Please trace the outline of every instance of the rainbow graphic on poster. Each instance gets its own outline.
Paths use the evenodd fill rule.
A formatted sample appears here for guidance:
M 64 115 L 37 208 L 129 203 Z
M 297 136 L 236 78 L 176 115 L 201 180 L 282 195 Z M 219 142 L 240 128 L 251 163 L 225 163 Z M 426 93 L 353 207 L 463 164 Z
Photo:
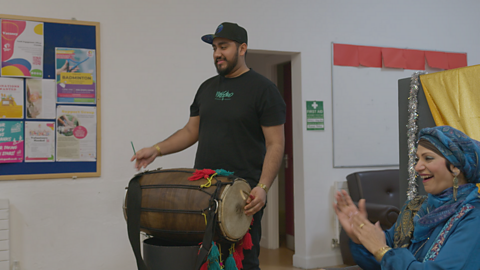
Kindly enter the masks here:
M 0 163 L 18 163 L 23 161 L 24 151 L 23 125 L 23 121 L 0 121 Z
M 43 78 L 43 54 L 44 46 L 43 23 L 39 22 L 25 21 L 9 20 L 3 19 L 1 23 L 1 76 L 20 77 L 30 77 Z

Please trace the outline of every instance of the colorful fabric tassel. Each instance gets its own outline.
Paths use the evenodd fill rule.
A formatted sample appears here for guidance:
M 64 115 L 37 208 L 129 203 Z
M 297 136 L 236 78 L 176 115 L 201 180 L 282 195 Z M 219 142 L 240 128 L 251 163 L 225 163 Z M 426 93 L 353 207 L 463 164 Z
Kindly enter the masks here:
M 209 266 L 208 270 L 221 270 L 221 267 L 219 262 L 217 261 L 213 261 L 215 262 L 212 262 Z
M 201 270 L 208 270 L 209 262 L 210 261 L 206 261 L 202 266 L 200 269 Z
M 247 234 L 246 233 L 243 239 L 243 248 L 247 250 L 251 250 L 253 246 L 251 235 L 248 231 Z
M 236 250 L 233 254 L 233 258 L 235 261 L 237 269 L 243 269 L 243 262 L 242 262 L 244 258 L 243 251 L 243 249 L 236 249 Z
M 234 172 L 230 172 L 223 169 L 217 169 L 216 171 L 217 175 L 222 176 L 229 176 L 234 174 Z
M 241 262 L 244 258 L 243 247 L 237 247 L 235 250 L 234 255 L 233 253 L 234 258 L 237 257 L 238 257 L 238 258 Z
M 208 256 L 208 260 L 211 262 L 214 262 L 219 260 L 220 254 L 218 248 L 214 242 L 212 242 L 212 246 L 210 252 Z
M 188 178 L 188 180 L 193 181 L 198 180 L 203 178 L 208 179 L 210 175 L 217 173 L 213 170 L 209 169 L 204 169 L 202 170 L 196 170 L 191 177 Z
M 243 265 L 244 255 L 243 251 L 246 250 L 251 250 L 253 246 L 252 240 L 250 232 L 247 232 L 241 241 L 239 241 L 234 247 L 233 245 L 230 254 L 235 262 L 237 269 L 238 270 L 243 269 Z M 224 269 L 227 270 L 231 270 L 229 269 Z M 232 253 L 233 250 L 233 255 Z
M 243 239 L 241 240 L 237 243 L 235 248 L 236 252 L 242 253 L 242 257 L 243 255 L 244 243 Z
M 237 265 L 236 267 L 236 262 L 234 258 L 232 253 L 230 253 L 230 254 L 227 258 L 225 264 L 225 270 L 238 270 Z

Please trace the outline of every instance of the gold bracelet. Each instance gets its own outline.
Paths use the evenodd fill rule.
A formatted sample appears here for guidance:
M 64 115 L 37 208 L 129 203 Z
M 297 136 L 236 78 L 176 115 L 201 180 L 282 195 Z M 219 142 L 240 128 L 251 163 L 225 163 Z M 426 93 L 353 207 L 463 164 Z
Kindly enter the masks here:
M 163 155 L 159 146 L 156 144 L 155 147 L 157 151 L 157 156 L 162 156 Z
M 388 246 L 384 246 L 374 253 L 374 258 L 375 256 L 376 260 L 380 262 L 385 254 L 387 252 L 392 249 Z
M 258 182 L 257 187 L 260 187 L 265 190 L 266 193 L 268 193 L 268 188 L 265 184 L 259 183 Z

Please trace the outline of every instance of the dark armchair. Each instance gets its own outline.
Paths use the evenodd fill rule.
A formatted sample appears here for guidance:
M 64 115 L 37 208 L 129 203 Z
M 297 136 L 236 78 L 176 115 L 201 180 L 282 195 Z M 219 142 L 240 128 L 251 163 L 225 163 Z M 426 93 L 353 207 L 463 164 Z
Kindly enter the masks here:
M 368 219 L 373 223 L 379 221 L 383 229 L 389 229 L 396 221 L 398 217 L 400 207 L 399 188 L 399 169 L 394 169 L 390 170 L 363 171 L 350 174 L 346 177 L 350 196 L 356 204 L 362 198 L 366 200 L 366 207 L 368 215 Z M 350 252 L 349 243 L 349 238 L 342 228 L 340 236 L 340 246 L 343 263 L 347 265 L 356 265 Z

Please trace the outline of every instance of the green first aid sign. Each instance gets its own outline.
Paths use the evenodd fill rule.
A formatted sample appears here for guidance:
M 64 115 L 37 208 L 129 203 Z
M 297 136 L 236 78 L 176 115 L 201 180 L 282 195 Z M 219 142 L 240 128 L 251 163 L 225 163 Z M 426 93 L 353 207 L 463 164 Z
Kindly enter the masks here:
M 307 130 L 324 130 L 324 116 L 323 101 L 306 101 L 306 112 L 307 126 Z

